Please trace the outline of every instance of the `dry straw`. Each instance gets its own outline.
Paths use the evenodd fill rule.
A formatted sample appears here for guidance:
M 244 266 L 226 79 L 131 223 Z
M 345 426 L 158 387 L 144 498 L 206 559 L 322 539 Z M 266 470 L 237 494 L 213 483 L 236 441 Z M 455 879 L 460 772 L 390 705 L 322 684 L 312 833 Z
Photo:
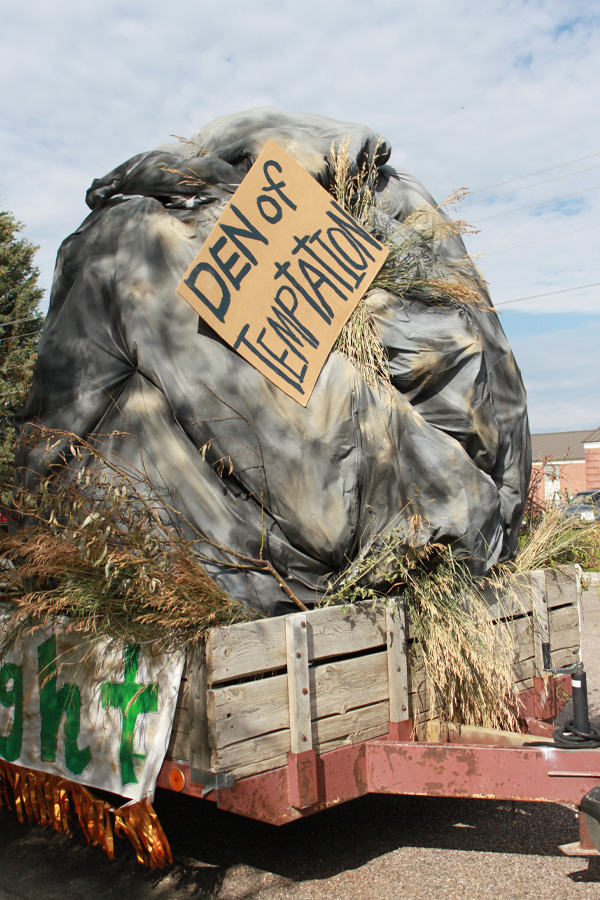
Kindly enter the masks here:
M 448 721 L 514 730 L 517 726 L 513 668 L 514 647 L 510 630 L 505 623 L 492 617 L 486 598 L 486 589 L 494 589 L 497 597 L 506 597 L 511 587 L 504 580 L 500 583 L 494 576 L 485 580 L 473 576 L 466 561 L 456 559 L 449 547 L 439 544 L 418 545 L 421 524 L 414 516 L 411 524 L 412 538 L 403 531 L 393 532 L 380 542 L 378 550 L 369 552 L 329 587 L 325 602 L 334 604 L 366 600 L 393 604 L 402 598 L 414 637 L 409 658 L 412 672 L 423 666 L 431 705 L 430 716 L 438 714 Z
M 330 191 L 341 206 L 345 209 L 368 231 L 381 240 L 389 252 L 386 261 L 372 283 L 369 292 L 362 298 L 342 331 L 334 348 L 351 360 L 369 385 L 373 388 L 390 381 L 386 351 L 369 306 L 369 299 L 375 291 L 389 292 L 404 300 L 419 300 L 426 303 L 463 308 L 476 306 L 488 310 L 493 309 L 486 300 L 485 283 L 470 259 L 442 264 L 438 261 L 437 251 L 441 242 L 474 230 L 464 220 L 452 220 L 443 215 L 442 207 L 455 205 L 463 197 L 464 189 L 454 193 L 438 207 L 423 206 L 392 228 L 387 220 L 379 214 L 376 187 L 379 174 L 376 160 L 378 145 L 372 155 L 354 172 L 349 153 L 349 137 L 336 149 L 332 143 L 330 154 Z
M 516 558 L 503 568 L 516 572 L 522 572 L 549 567 L 554 567 L 566 564 L 578 564 L 584 569 L 597 569 L 600 565 L 600 525 L 594 524 L 582 525 L 564 516 L 561 509 L 553 507 L 541 516 L 523 543 Z
M 156 650 L 184 647 L 194 643 L 211 627 L 246 620 L 256 615 L 245 605 L 229 596 L 207 573 L 206 565 L 267 573 L 280 585 L 282 592 L 300 608 L 305 609 L 267 559 L 255 559 L 221 546 L 198 533 L 166 496 L 154 489 L 146 473 L 132 468 L 90 443 L 69 434 L 36 430 L 36 438 L 46 440 L 47 455 L 54 457 L 60 446 L 58 473 L 45 478 L 32 491 L 24 488 L 15 491 L 14 506 L 23 526 L 0 541 L 0 552 L 6 595 L 12 610 L 10 625 L 0 644 L 0 654 L 48 619 L 61 615 L 68 616 L 67 630 L 85 633 L 88 639 L 105 635 L 131 642 L 153 644 Z M 200 541 L 216 550 L 210 560 L 199 550 Z M 64 477 L 70 468 L 73 478 Z

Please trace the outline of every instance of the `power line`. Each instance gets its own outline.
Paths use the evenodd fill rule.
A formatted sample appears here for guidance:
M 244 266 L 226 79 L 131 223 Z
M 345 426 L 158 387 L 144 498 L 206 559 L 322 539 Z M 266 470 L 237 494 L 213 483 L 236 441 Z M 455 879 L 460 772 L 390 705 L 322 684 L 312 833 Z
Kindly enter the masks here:
M 494 303 L 494 307 L 502 306 L 531 299 L 535 299 L 558 294 L 577 291 L 598 286 L 600 286 L 600 283 L 596 283 L 565 289 L 547 292 L 535 295 L 528 296 L 498 303 Z
M 32 321 L 30 317 L 24 317 L 26 318 L 15 319 L 2 323 L 0 323 L 0 327 L 7 327 L 11 325 L 28 321 Z
M 467 202 L 461 204 L 461 209 L 467 206 L 494 200 L 501 197 L 508 196 L 521 191 L 550 183 L 580 174 L 599 169 L 600 165 L 597 165 L 581 170 L 541 181 L 512 190 L 507 191 L 481 199 Z
M 13 340 L 22 338 L 28 336 L 39 334 L 38 330 L 22 334 L 18 334 L 3 338 L 0 338 L 0 343 L 8 340 Z
M 512 183 L 521 180 L 551 171 L 553 171 L 559 168 L 600 156 L 600 153 L 595 153 L 590 155 L 561 164 L 531 173 L 527 175 L 521 176 L 488 186 L 477 190 L 471 191 L 471 195 L 479 193 Z
M 574 230 L 556 235 L 538 239 L 534 241 L 526 242 L 520 244 L 489 251 L 484 251 L 482 256 L 488 257 L 495 254 L 514 250 L 548 241 L 576 234 L 600 227 L 600 223 L 580 229 Z
M 472 222 L 474 224 L 498 217 L 537 207 L 546 204 L 555 202 L 595 190 L 599 189 L 600 185 L 590 188 L 549 199 L 537 202 L 537 203 L 511 210 L 509 210 L 481 218 Z

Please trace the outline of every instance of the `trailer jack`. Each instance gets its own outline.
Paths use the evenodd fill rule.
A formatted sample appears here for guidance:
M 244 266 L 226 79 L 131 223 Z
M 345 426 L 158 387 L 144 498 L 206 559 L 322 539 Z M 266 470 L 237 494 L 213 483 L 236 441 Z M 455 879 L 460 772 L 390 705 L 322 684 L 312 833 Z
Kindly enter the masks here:
M 545 671 L 555 674 L 563 675 L 567 674 L 571 675 L 572 696 L 573 704 L 573 719 L 569 720 L 564 728 L 554 729 L 553 735 L 556 745 L 565 749 L 600 748 L 600 729 L 590 723 L 589 716 L 586 674 L 582 661 L 567 667 L 546 667 Z

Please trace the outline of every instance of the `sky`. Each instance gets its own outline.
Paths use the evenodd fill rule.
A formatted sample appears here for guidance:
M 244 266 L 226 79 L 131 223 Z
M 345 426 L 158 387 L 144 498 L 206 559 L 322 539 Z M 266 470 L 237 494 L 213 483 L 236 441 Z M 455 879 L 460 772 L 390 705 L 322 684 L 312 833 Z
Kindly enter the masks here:
M 385 137 L 393 147 L 391 164 L 414 174 L 440 203 L 459 187 L 470 189 L 454 213 L 479 231 L 464 238 L 486 281 L 525 380 L 532 432 L 594 429 L 600 425 L 600 252 L 600 0 L 369 0 L 230 0 L 226 3 L 93 0 L 20 0 L 19 4 L 2 1 L 0 40 L 0 205 L 25 225 L 24 235 L 39 247 L 36 259 L 47 306 L 58 245 L 88 214 L 83 197 L 90 183 L 133 155 L 172 140 L 169 135 L 189 136 L 217 116 L 268 105 L 290 112 L 310 112 L 364 124 Z

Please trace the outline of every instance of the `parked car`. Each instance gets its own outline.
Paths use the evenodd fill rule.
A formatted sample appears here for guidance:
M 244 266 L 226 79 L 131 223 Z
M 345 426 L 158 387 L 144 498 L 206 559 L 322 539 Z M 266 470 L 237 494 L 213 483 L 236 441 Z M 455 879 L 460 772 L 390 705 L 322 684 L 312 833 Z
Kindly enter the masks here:
M 563 514 L 565 518 L 570 518 L 589 523 L 600 522 L 600 489 L 594 489 L 579 492 L 574 496 L 564 510 Z

